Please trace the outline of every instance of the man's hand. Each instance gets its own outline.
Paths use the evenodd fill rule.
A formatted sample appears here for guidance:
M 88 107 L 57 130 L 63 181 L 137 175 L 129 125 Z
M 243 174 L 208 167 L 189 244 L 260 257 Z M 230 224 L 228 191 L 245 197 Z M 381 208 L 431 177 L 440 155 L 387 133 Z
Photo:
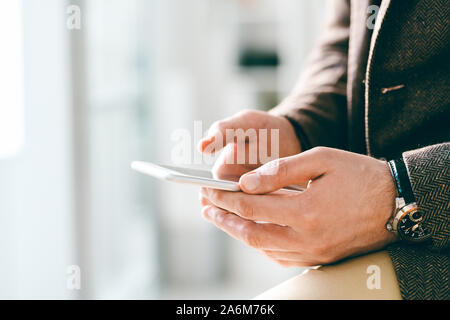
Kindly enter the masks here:
M 219 151 L 224 148 L 223 152 L 214 165 L 213 172 L 218 178 L 232 180 L 238 179 L 243 174 L 258 167 L 263 163 L 259 156 L 260 152 L 259 148 L 261 145 L 268 150 L 267 154 L 271 156 L 271 148 L 272 143 L 270 130 L 275 129 L 279 130 L 279 141 L 274 141 L 279 147 L 279 157 L 284 157 L 300 153 L 300 144 L 293 128 L 289 121 L 284 117 L 272 115 L 266 112 L 253 110 L 244 110 L 231 117 L 215 122 L 210 128 L 207 136 L 199 142 L 198 149 L 204 153 L 213 153 Z M 248 140 L 243 142 L 245 145 L 243 146 L 245 163 L 238 163 L 237 158 L 237 154 L 240 149 L 238 146 L 239 141 L 231 140 L 226 140 L 227 135 L 226 132 L 240 130 L 246 131 L 250 129 L 256 130 L 258 140 L 253 142 Z M 259 141 L 259 134 L 261 129 L 267 130 L 267 142 L 264 144 Z M 255 157 L 257 161 L 250 163 L 251 156 Z
M 360 254 L 381 248 L 395 240 L 395 236 L 386 230 L 385 225 L 394 210 L 394 202 L 396 191 L 387 163 L 370 157 L 330 148 L 318 147 L 297 155 L 272 161 L 242 176 L 239 183 L 244 192 L 229 192 L 203 188 L 201 191 L 204 217 L 232 236 L 261 251 L 274 260 L 284 266 L 310 266 L 331 263 L 346 257 Z M 292 184 L 297 184 L 309 181 L 308 188 L 303 192 L 290 192 L 279 189 Z

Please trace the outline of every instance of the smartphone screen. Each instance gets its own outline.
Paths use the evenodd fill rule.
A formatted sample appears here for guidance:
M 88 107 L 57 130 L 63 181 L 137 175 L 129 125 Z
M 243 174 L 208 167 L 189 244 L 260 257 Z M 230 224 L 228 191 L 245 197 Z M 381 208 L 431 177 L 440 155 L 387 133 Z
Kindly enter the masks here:
M 197 169 L 193 168 L 179 167 L 167 165 L 160 165 L 161 167 L 189 176 L 198 177 L 215 180 L 229 181 L 233 182 L 237 182 L 239 181 L 239 177 L 232 178 L 232 177 L 221 178 L 215 177 L 211 171 L 206 169 Z
M 197 169 L 181 167 L 178 167 L 166 165 L 158 165 L 160 166 L 170 170 L 172 170 L 185 175 L 193 176 L 211 179 L 214 179 L 212 172 L 208 170 L 204 169 Z

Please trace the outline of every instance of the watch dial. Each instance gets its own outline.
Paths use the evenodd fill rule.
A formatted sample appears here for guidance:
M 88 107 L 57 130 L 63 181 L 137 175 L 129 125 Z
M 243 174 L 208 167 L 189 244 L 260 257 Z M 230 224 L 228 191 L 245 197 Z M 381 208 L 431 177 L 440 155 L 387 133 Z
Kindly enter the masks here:
M 422 225 L 423 217 L 419 211 L 415 210 L 406 215 L 399 221 L 398 226 L 398 231 L 401 237 L 406 240 L 414 241 L 418 242 L 426 239 L 431 235 L 427 231 Z

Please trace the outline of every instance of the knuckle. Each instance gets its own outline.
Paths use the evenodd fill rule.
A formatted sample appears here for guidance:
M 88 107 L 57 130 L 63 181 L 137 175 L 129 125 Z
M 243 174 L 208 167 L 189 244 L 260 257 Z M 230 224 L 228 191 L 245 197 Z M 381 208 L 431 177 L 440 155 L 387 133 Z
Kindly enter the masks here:
M 281 266 L 285 268 L 291 267 L 291 266 L 290 262 L 282 260 L 276 260 L 277 263 Z
M 241 234 L 243 239 L 245 243 L 251 247 L 255 248 L 259 248 L 260 246 L 260 242 L 256 235 L 255 236 L 254 230 L 251 224 L 247 223 L 245 223 L 241 228 Z
M 213 122 L 210 127 L 210 131 L 212 131 L 214 129 L 218 130 L 220 127 L 222 123 L 222 120 L 217 120 Z
M 276 182 L 280 182 L 284 181 L 288 176 L 289 178 L 289 163 L 286 159 L 282 158 L 280 159 L 276 159 L 269 162 L 265 164 L 264 165 L 260 170 L 262 175 L 271 178 L 271 180 L 276 180 Z
M 316 230 L 317 230 L 318 220 L 318 215 L 313 212 L 305 212 L 305 215 L 304 213 L 303 217 L 302 225 L 307 231 L 312 232 Z
M 317 153 L 322 153 L 327 152 L 325 151 L 329 148 L 322 146 L 317 146 L 312 149 L 312 150 Z
M 312 153 L 320 157 L 325 157 L 329 154 L 330 148 L 321 146 L 319 146 L 311 149 L 311 153 Z
M 239 111 L 237 115 L 237 116 L 245 118 L 250 117 L 254 115 L 255 115 L 256 111 L 251 109 L 246 109 Z
M 210 207 L 208 206 L 203 206 L 201 210 L 201 213 L 203 217 L 207 217 L 208 213 L 210 209 Z
M 226 219 L 228 215 L 224 212 L 220 210 L 220 211 L 216 213 L 215 217 L 214 221 L 215 220 L 218 225 L 224 225 L 226 223 Z
M 217 130 L 219 132 L 222 134 L 224 133 L 227 127 L 226 124 L 223 120 L 218 120 L 220 121 L 216 121 L 213 125 Z
M 289 170 L 288 161 L 287 163 L 286 159 L 278 159 L 274 161 L 276 161 L 277 169 L 277 175 L 280 180 L 287 178 L 289 175 Z
M 244 199 L 239 199 L 236 204 L 239 215 L 247 219 L 251 219 L 250 220 L 254 219 L 255 215 L 253 206 L 252 206 Z
M 273 252 L 271 251 L 266 250 L 262 252 L 264 253 L 263 254 L 267 257 L 271 259 L 275 259 L 275 256 Z
M 266 251 L 262 251 L 262 252 L 264 255 L 264 256 L 271 260 L 275 262 L 278 262 L 278 258 L 277 254 L 270 250 Z
M 211 201 L 217 203 L 222 203 L 223 201 L 223 193 L 219 191 L 213 189 L 209 191 L 209 196 Z

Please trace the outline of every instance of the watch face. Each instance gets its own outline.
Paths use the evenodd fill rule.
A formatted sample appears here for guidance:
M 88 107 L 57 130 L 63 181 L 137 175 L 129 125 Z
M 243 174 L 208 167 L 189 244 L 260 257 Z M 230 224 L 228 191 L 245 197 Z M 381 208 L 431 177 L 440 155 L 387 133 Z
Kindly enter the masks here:
M 423 217 L 420 211 L 416 210 L 413 210 L 408 213 L 399 221 L 397 226 L 397 230 L 401 238 L 411 241 L 418 242 L 428 239 L 430 235 L 427 231 L 422 225 Z

